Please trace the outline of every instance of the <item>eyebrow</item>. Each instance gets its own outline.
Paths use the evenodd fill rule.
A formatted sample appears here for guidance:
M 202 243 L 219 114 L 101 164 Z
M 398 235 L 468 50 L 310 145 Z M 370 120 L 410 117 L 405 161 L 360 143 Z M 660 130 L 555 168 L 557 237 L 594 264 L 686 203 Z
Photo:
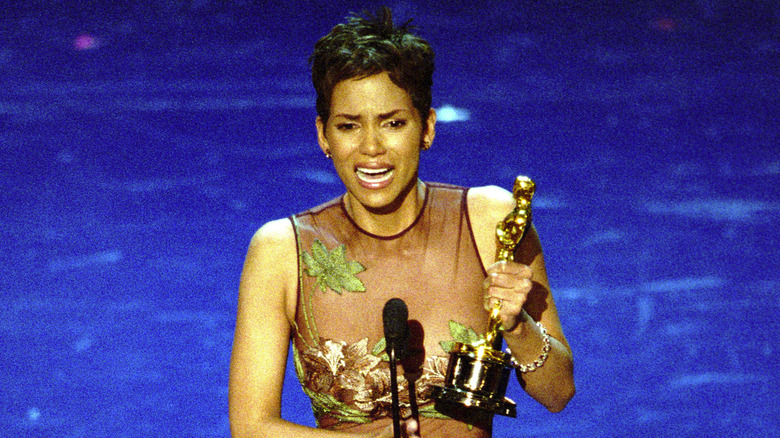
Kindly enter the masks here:
M 393 117 L 399 113 L 407 111 L 406 109 L 396 109 L 385 113 L 379 114 L 379 120 L 385 120 Z M 358 120 L 362 117 L 359 115 L 344 113 L 339 113 L 332 116 L 333 118 L 338 117 L 342 117 L 348 120 Z

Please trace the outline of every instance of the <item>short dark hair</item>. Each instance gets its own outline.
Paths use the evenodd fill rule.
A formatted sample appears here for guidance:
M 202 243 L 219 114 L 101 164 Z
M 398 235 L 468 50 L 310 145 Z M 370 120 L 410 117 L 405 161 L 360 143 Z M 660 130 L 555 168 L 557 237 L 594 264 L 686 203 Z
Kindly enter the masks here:
M 336 84 L 347 79 L 362 78 L 386 72 L 393 83 L 406 91 L 410 96 L 423 121 L 427 120 L 431 105 L 431 89 L 433 81 L 434 61 L 434 53 L 429 43 L 414 33 L 409 21 L 399 26 L 394 25 L 391 10 L 385 6 L 375 16 L 365 12 L 363 17 L 354 14 L 348 18 L 346 23 L 336 25 L 329 33 L 318 40 L 309 61 L 311 65 L 313 84 L 317 94 L 316 107 L 317 113 L 325 122 L 328 120 L 332 93 Z

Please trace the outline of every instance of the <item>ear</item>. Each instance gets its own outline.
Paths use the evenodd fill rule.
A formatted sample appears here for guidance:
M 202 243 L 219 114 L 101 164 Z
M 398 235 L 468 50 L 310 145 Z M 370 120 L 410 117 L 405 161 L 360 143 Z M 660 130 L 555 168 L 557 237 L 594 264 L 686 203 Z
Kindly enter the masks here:
M 430 146 L 434 140 L 435 134 L 435 126 L 437 119 L 437 115 L 435 109 L 431 108 L 427 119 L 425 123 L 425 128 L 423 132 L 423 141 Z
M 321 117 L 317 116 L 315 124 L 316 124 L 318 143 L 322 151 L 327 155 L 330 153 L 329 144 L 327 139 L 325 135 L 325 124 Z

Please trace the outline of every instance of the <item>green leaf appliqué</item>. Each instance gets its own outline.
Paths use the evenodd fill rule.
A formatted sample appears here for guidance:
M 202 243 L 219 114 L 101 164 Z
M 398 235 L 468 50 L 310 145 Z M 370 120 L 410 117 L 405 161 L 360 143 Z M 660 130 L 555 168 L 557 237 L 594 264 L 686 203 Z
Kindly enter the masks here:
M 355 275 L 366 269 L 357 261 L 347 261 L 345 244 L 340 245 L 330 252 L 321 241 L 315 239 L 312 245 L 311 254 L 304 251 L 301 257 L 306 266 L 307 275 L 317 278 L 317 285 L 324 293 L 329 289 L 339 294 L 343 291 L 352 292 L 365 292 L 365 286 Z
M 448 353 L 450 352 L 456 343 L 469 344 L 474 344 L 485 338 L 484 336 L 479 334 L 471 328 L 455 321 L 449 321 L 450 336 L 452 336 L 452 340 L 441 341 L 439 344 L 444 351 Z

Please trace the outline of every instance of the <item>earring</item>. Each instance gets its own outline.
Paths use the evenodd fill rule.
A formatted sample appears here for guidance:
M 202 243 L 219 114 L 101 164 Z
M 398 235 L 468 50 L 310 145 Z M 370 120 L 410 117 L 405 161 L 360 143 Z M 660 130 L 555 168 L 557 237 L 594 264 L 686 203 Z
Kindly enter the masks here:
M 431 145 L 430 141 L 426 140 L 423 141 L 422 150 L 428 150 L 431 146 Z
M 331 154 L 329 150 L 329 149 L 325 151 L 325 156 L 327 159 L 331 159 Z

